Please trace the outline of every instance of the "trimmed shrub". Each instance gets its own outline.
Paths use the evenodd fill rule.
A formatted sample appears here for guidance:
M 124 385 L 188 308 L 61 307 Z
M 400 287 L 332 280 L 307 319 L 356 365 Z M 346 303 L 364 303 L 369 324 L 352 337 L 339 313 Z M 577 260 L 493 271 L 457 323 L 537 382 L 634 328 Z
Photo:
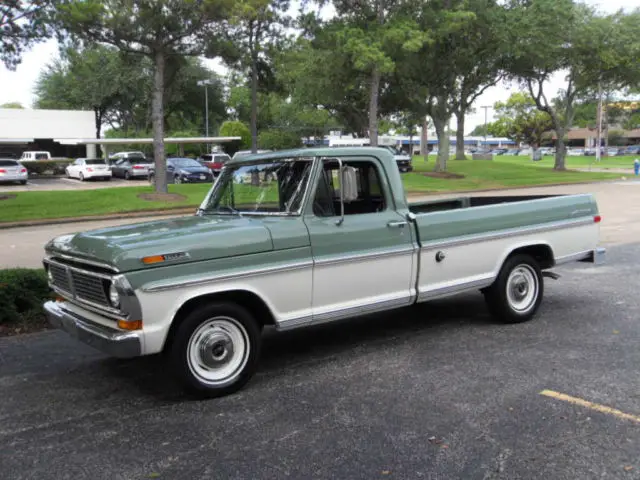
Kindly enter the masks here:
M 74 160 L 70 159 L 61 159 L 59 160 L 25 161 L 21 162 L 27 170 L 30 175 L 65 175 L 65 168 Z
M 240 121 L 226 121 L 222 123 L 219 132 L 219 136 L 231 136 L 229 137 L 237 136 L 241 137 L 241 144 L 239 149 L 246 149 L 250 148 L 251 144 L 251 134 L 248 126 Z
M 34 324 L 44 327 L 45 321 L 43 310 L 43 303 L 53 298 L 44 269 L 6 269 L 0 271 L 0 335 L 3 327 L 8 327 L 24 325 L 28 329 Z

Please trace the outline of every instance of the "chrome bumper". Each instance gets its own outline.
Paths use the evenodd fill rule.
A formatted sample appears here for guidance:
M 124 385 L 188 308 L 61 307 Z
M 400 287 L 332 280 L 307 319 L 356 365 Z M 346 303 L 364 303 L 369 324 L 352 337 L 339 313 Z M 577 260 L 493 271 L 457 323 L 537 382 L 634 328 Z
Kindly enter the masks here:
M 583 262 L 592 263 L 596 265 L 600 265 L 606 263 L 606 248 L 602 247 L 598 247 L 587 256 L 579 261 Z
M 140 332 L 124 332 L 98 325 L 62 308 L 57 302 L 49 301 L 44 304 L 44 309 L 49 322 L 53 326 L 66 332 L 80 341 L 97 349 L 113 357 L 124 358 L 136 357 L 141 355 L 141 343 Z

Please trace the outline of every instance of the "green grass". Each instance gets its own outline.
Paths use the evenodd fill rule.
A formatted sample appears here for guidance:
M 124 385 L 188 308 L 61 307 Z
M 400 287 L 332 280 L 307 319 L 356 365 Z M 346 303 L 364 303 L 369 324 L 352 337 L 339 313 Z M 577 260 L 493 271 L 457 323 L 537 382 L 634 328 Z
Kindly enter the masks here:
M 613 169 L 627 168 L 633 171 L 633 162 L 636 157 L 628 156 L 603 157 L 599 163 L 596 163 L 595 156 L 567 156 L 565 160 L 567 168 L 586 169 L 590 167 L 594 169 L 606 169 L 615 168 Z M 529 165 L 538 167 L 549 168 L 553 167 L 555 161 L 553 156 L 544 156 L 541 161 L 533 162 L 529 157 L 521 156 L 506 156 L 503 155 L 494 157 L 494 162 L 517 164 L 518 165 Z M 435 157 L 431 155 L 430 160 Z
M 188 197 L 182 202 L 152 202 L 140 199 L 137 195 L 141 193 L 153 193 L 152 186 L 138 187 L 122 187 L 91 190 L 65 191 L 17 192 L 15 199 L 0 200 L 0 222 L 8 222 L 25 220 L 61 218 L 91 215 L 108 214 L 178 207 L 196 206 L 200 204 L 209 188 L 210 184 L 198 184 L 194 185 L 170 185 L 169 189 L 170 193 L 179 193 Z
M 621 174 L 615 173 L 567 171 L 561 172 L 552 170 L 553 162 L 547 163 L 543 169 L 539 164 L 543 162 L 533 162 L 522 157 L 505 157 L 497 156 L 493 161 L 469 160 L 463 161 L 449 160 L 447 171 L 465 176 L 460 179 L 443 179 L 427 177 L 421 174 L 432 171 L 435 163 L 435 156 L 430 156 L 428 162 L 424 162 L 423 157 L 413 157 L 414 173 L 403 174 L 404 185 L 408 192 L 424 193 L 514 187 L 597 181 L 620 178 Z
M 186 196 L 186 200 L 179 202 L 153 202 L 139 199 L 137 194 L 153 192 L 151 186 L 110 188 L 91 190 L 36 192 L 17 192 L 15 198 L 0 201 L 0 222 L 7 222 L 38 219 L 71 218 L 81 216 L 119 213 L 179 207 L 195 207 L 200 204 L 209 188 L 209 183 L 195 185 L 170 185 L 169 189 L 171 193 L 179 193 Z M 492 161 L 449 161 L 448 168 L 450 172 L 465 175 L 460 179 L 443 179 L 424 176 L 422 173 L 432 171 L 436 157 L 431 156 L 427 163 L 420 157 L 414 157 L 415 172 L 402 175 L 405 188 L 409 193 L 435 193 L 508 187 L 516 187 L 568 183 L 586 182 L 620 178 L 621 174 L 596 172 L 591 173 L 574 171 L 560 172 L 552 171 L 552 158 L 535 163 L 523 157 L 497 157 Z M 583 157 L 568 157 L 569 168 L 576 168 L 579 163 L 584 161 Z

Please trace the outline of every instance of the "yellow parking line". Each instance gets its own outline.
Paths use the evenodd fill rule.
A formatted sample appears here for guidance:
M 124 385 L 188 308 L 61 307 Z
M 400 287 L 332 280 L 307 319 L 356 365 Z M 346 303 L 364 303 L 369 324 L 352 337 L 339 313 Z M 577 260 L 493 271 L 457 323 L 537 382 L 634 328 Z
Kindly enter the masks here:
M 640 416 L 629 414 L 607 406 L 598 404 L 557 392 L 545 389 L 539 394 L 552 398 L 568 402 L 572 404 L 581 406 L 603 413 L 612 415 L 620 419 L 634 421 L 632 422 L 640 423 Z

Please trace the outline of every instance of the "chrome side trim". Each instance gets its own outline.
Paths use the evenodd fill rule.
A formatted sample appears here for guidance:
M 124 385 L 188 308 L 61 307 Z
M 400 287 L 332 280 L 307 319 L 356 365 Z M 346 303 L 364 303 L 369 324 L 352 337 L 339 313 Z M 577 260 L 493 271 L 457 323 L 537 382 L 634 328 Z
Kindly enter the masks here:
M 568 263 L 582 260 L 590 258 L 592 254 L 593 250 L 587 250 L 589 251 L 584 251 L 573 254 L 555 258 L 555 265 L 560 265 Z
M 105 263 L 85 259 L 71 256 L 56 252 L 49 255 L 50 256 L 45 257 L 45 261 L 54 259 L 59 258 L 75 262 L 107 269 L 116 273 L 120 272 L 117 268 Z
M 493 240 L 511 237 L 526 234 L 531 234 L 581 226 L 595 223 L 592 216 L 586 218 L 541 224 L 530 227 L 521 227 L 478 234 L 468 236 L 456 237 L 452 239 L 430 241 L 422 244 L 422 249 L 441 248 L 464 245 L 486 240 Z
M 371 304 L 348 308 L 316 315 L 302 317 L 286 320 L 281 322 L 276 325 L 276 329 L 280 331 L 288 330 L 296 328 L 322 324 L 346 318 L 351 318 L 398 308 L 413 304 L 411 295 L 397 299 L 377 302 Z
M 415 250 L 415 244 L 408 244 L 407 246 L 392 248 L 388 248 L 357 254 L 336 255 L 324 257 L 314 261 L 315 265 L 322 266 L 346 262 L 366 260 L 372 258 L 378 258 L 413 253 Z
M 496 277 L 490 276 L 481 279 L 450 286 L 440 288 L 433 290 L 419 292 L 417 300 L 418 303 L 433 299 L 445 297 L 458 294 L 469 290 L 473 290 L 490 286 Z
M 267 267 L 224 274 L 211 275 L 198 279 L 177 281 L 161 282 L 152 283 L 141 288 L 142 292 L 151 293 L 172 289 L 203 285 L 209 283 L 223 280 L 227 280 L 245 277 L 250 277 L 268 274 L 299 270 L 313 266 L 313 262 L 309 260 L 301 262 L 275 266 Z

